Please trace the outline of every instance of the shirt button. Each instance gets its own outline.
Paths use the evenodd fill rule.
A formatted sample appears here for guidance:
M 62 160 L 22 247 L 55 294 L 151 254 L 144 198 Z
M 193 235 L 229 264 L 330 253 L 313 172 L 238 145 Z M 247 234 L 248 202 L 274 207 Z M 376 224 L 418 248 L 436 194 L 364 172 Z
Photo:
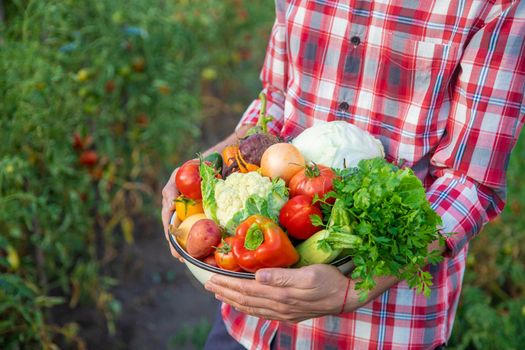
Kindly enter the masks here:
M 349 104 L 346 102 L 341 102 L 339 105 L 339 110 L 342 111 L 346 112 L 349 108 Z
M 354 46 L 358 46 L 359 45 L 361 41 L 359 37 L 357 36 L 353 36 L 351 39 L 351 41 Z

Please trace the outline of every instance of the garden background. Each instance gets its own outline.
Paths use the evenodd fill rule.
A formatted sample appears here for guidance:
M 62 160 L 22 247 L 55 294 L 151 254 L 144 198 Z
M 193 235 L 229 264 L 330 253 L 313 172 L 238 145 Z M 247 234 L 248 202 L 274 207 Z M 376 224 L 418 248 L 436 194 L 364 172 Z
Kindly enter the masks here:
M 98 0 L 0 0 L 0 349 L 184 349 L 201 348 L 216 308 L 215 300 L 190 278 L 183 265 L 172 259 L 160 225 L 160 191 L 174 167 L 230 132 L 244 109 L 260 88 L 258 76 L 274 16 L 273 1 L 225 0 Z M 450 345 L 452 349 L 521 349 L 525 343 L 525 188 L 520 181 L 525 170 L 525 140 L 521 139 L 510 160 L 508 204 L 504 212 L 473 241 L 459 310 Z

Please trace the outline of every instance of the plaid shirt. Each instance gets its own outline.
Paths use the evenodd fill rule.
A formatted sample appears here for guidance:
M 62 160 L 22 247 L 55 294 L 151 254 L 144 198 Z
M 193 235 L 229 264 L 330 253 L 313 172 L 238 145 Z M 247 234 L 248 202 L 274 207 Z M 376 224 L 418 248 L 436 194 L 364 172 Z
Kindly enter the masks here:
M 276 16 L 261 76 L 264 90 L 269 97 L 268 112 L 275 117 L 270 129 L 285 138 L 292 138 L 317 121 L 345 120 L 366 130 L 382 141 L 389 161 L 405 160 L 423 182 L 433 208 L 443 218 L 444 232 L 457 232 L 447 242 L 447 258 L 440 264 L 428 267 L 434 282 L 429 299 L 417 293 L 403 282 L 396 285 L 367 305 L 351 313 L 312 319 L 296 324 L 265 320 L 245 315 L 224 304 L 222 312 L 227 329 L 234 338 L 249 349 L 268 349 L 273 337 L 281 349 L 431 349 L 447 341 L 450 335 L 459 298 L 469 240 L 478 233 L 483 225 L 502 211 L 505 198 L 505 174 L 510 154 L 524 122 L 525 48 L 525 2 L 513 1 L 388 1 L 286 1 L 276 0 Z M 256 123 L 261 102 L 255 99 L 238 124 Z

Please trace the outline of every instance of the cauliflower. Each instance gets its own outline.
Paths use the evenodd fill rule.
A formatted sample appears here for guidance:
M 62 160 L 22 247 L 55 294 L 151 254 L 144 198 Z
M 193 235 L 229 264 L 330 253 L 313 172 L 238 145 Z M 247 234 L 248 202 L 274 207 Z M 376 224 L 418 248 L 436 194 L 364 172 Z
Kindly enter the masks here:
M 203 198 L 203 205 L 204 211 L 207 217 L 212 219 L 225 228 L 230 234 L 234 233 L 237 226 L 243 221 L 253 214 L 260 214 L 269 218 L 277 222 L 280 210 L 288 199 L 288 192 L 285 183 L 282 179 L 276 179 L 272 180 L 259 174 L 258 172 L 240 173 L 233 173 L 224 180 L 217 178 L 215 168 L 201 161 L 200 168 L 200 174 L 202 179 L 201 186 Z
M 335 168 L 353 167 L 357 166 L 358 162 L 363 159 L 370 159 L 378 157 L 384 158 L 385 154 L 383 146 L 380 141 L 366 131 L 354 125 L 344 121 L 334 121 L 330 122 L 319 122 L 311 127 L 306 129 L 293 140 L 292 144 L 297 147 L 307 161 Z
M 263 198 L 267 197 L 268 192 L 270 192 L 272 187 L 272 182 L 267 178 L 262 176 L 256 172 L 250 172 L 245 174 L 241 173 L 233 173 L 227 177 L 225 181 L 219 181 L 215 187 L 215 198 L 217 205 L 217 218 L 220 225 L 225 227 L 235 214 L 243 209 L 246 201 L 250 196 L 255 195 Z

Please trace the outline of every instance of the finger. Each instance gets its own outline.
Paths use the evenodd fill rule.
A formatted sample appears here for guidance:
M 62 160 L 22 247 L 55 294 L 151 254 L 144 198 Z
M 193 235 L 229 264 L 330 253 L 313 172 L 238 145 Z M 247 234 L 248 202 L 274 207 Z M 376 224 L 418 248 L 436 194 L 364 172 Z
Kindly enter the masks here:
M 256 296 L 245 295 L 235 290 L 221 287 L 210 282 L 211 283 L 206 283 L 205 287 L 208 291 L 213 292 L 216 296 L 221 298 L 231 300 L 236 302 L 236 306 L 241 306 L 245 308 L 255 308 L 268 309 L 276 312 L 280 312 L 287 311 L 289 306 L 280 303 L 274 300 Z
M 162 220 L 165 233 L 167 236 L 170 221 L 173 210 L 172 209 L 172 205 L 173 201 L 179 194 L 176 186 L 175 179 L 176 174 L 179 168 L 176 168 L 172 173 L 168 181 L 164 187 L 162 191 L 162 210 L 161 212 L 162 216 Z
M 166 239 L 168 239 L 169 227 L 169 225 L 173 212 L 168 209 L 170 208 L 164 207 L 163 207 L 161 211 L 163 226 Z
M 167 233 L 165 234 L 167 243 L 171 253 L 173 257 L 177 258 L 180 262 L 184 262 L 184 260 L 171 244 L 171 240 L 170 242 L 168 235 L 171 233 Z
M 277 287 L 290 287 L 302 289 L 312 289 L 317 287 L 318 277 L 315 270 L 304 268 L 295 269 L 285 268 L 271 268 L 261 269 L 256 272 L 256 281 L 266 285 Z
M 186 262 L 184 260 L 171 245 L 171 244 L 169 245 L 170 251 L 173 257 L 177 258 L 181 263 L 182 263 Z
M 213 275 L 210 282 L 222 288 L 234 290 L 243 295 L 254 296 L 274 300 L 278 300 L 289 304 L 293 304 L 298 300 L 309 300 L 308 296 L 304 295 L 305 291 L 301 289 L 291 288 L 277 288 L 273 286 L 268 286 L 257 282 L 257 281 L 234 278 L 222 275 Z
M 178 168 L 176 168 L 172 173 L 167 183 L 162 191 L 162 207 L 161 214 L 162 220 L 165 236 L 169 246 L 171 254 L 181 262 L 184 262 L 184 260 L 177 252 L 171 244 L 169 240 L 169 223 L 170 223 L 173 211 L 172 205 L 173 201 L 179 194 L 175 183 L 175 178 Z
M 220 295 L 216 295 L 216 299 L 228 304 L 235 308 L 236 310 L 249 315 L 269 320 L 288 321 L 291 316 L 282 313 L 271 309 L 255 307 L 247 306 L 239 303 L 237 299 L 231 299 Z

